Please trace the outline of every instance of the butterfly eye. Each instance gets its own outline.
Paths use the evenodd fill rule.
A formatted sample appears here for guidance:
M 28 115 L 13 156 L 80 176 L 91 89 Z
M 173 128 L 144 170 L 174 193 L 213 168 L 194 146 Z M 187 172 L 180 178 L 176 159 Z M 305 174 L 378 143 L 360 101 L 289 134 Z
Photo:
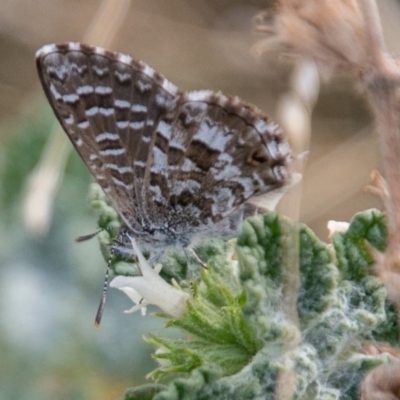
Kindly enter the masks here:
M 254 166 L 258 166 L 268 161 L 270 158 L 267 152 L 266 152 L 262 149 L 254 149 L 248 157 L 247 160 L 248 163 Z

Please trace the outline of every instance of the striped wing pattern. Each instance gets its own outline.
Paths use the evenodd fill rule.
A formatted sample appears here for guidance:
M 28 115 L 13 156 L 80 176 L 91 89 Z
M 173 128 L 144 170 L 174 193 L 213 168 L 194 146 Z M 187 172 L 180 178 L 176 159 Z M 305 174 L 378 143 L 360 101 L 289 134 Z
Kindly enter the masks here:
M 48 99 L 58 119 L 74 146 L 129 228 L 138 236 L 148 237 L 152 240 L 166 240 L 165 236 L 178 238 L 202 231 L 213 231 L 227 217 L 234 214 L 250 197 L 268 192 L 285 184 L 289 176 L 290 148 L 282 137 L 279 127 L 258 110 L 236 98 L 209 91 L 183 92 L 150 67 L 125 55 L 78 43 L 68 43 L 61 45 L 48 45 L 37 51 L 37 65 L 41 81 Z

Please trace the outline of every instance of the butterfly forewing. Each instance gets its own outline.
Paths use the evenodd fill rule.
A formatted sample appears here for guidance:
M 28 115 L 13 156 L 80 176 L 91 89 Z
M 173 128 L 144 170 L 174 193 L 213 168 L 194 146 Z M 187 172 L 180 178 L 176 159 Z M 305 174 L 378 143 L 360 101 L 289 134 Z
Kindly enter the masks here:
M 289 148 L 276 125 L 255 108 L 244 103 L 238 99 L 207 91 L 183 93 L 175 86 L 145 64 L 124 55 L 85 45 L 71 43 L 63 45 L 48 45 L 37 52 L 37 64 L 43 87 L 57 117 L 80 155 L 119 213 L 134 232 L 150 234 L 160 232 L 184 235 L 206 230 L 237 210 L 249 197 L 270 191 L 284 184 L 288 177 Z
M 163 79 L 154 73 L 152 69 L 134 61 L 129 57 L 107 52 L 100 49 L 78 44 L 50 45 L 39 50 L 37 57 L 38 70 L 44 89 L 56 115 L 77 150 L 95 178 L 126 222 L 132 227 L 144 220 L 148 224 L 151 220 L 147 211 L 146 181 L 149 174 L 148 156 L 152 145 L 152 137 L 159 121 L 179 90 L 172 84 L 162 87 Z

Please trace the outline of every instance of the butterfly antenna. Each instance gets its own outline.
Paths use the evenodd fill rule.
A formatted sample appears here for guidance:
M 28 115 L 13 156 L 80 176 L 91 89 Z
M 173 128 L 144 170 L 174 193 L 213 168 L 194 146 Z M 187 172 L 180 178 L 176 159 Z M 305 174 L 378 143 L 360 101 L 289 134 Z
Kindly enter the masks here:
M 95 327 L 98 328 L 101 322 L 102 316 L 105 308 L 107 291 L 109 274 L 113 253 L 112 249 L 111 251 L 110 257 L 107 264 L 107 267 L 104 282 L 103 289 L 100 301 L 96 315 L 95 320 Z

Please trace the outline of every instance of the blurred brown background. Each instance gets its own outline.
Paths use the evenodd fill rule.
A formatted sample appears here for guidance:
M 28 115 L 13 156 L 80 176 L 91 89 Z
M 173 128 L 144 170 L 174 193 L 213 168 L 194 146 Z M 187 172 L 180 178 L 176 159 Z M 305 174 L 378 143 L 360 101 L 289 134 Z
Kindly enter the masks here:
M 131 0 L 127 13 L 109 47 L 113 50 L 127 53 L 151 65 L 183 90 L 210 89 L 241 97 L 276 118 L 277 101 L 287 88 L 291 69 L 279 57 L 254 59 L 249 50 L 258 38 L 252 31 L 252 17 L 272 2 L 264 0 Z M 381 206 L 380 200 L 361 190 L 368 183 L 371 169 L 380 169 L 379 147 L 366 102 L 349 77 L 340 77 L 322 85 L 320 96 L 313 114 L 311 143 L 300 206 L 300 220 L 310 225 L 321 239 L 327 240 L 326 222 L 331 219 L 347 221 L 358 211 Z M 21 121 L 28 126 L 33 118 L 40 118 L 35 109 L 44 100 L 35 69 L 34 52 L 44 44 L 82 40 L 102 2 L 95 0 L 0 0 L 0 171 L 18 140 L 24 140 L 16 127 Z M 84 200 L 86 194 L 84 190 L 79 194 L 83 212 L 87 212 L 87 224 L 83 227 L 82 220 L 74 224 L 70 214 L 56 211 L 54 225 L 67 230 L 60 240 L 68 240 L 66 253 L 73 254 L 70 264 L 75 265 L 79 257 L 87 258 L 80 268 L 85 268 L 85 264 L 92 263 L 95 282 L 88 315 L 84 317 L 85 330 L 92 329 L 91 321 L 87 323 L 101 288 L 101 273 L 104 263 L 99 256 L 91 255 L 98 252 L 96 243 L 74 249 L 73 237 L 92 231 L 97 221 Z M 1 268 L 6 271 L 17 271 L 15 254 L 23 255 L 26 248 L 33 249 L 40 241 L 38 253 L 42 255 L 55 244 L 47 237 L 38 239 L 30 236 L 23 230 L 18 209 L 23 198 L 24 176 L 16 174 L 12 180 L 18 194 L 12 204 L 15 225 L 8 219 L 1 232 L 0 256 Z M 60 399 L 91 398 L 90 393 L 74 383 L 72 389 L 65 390 L 65 382 L 76 382 L 77 378 L 71 367 L 67 371 L 62 368 L 55 381 L 52 373 L 24 380 L 33 384 L 38 397 L 31 394 L 30 399 L 54 395 Z M 400 54 L 400 2 L 396 0 L 378 0 L 389 50 L 395 55 Z M 95 393 L 98 398 L 113 398 L 122 393 L 127 385 L 134 382 L 131 365 L 128 363 L 118 367 L 127 370 L 127 375 L 108 382 L 107 389 Z M 15 314 L 32 300 L 29 290 L 22 290 L 20 298 L 12 291 L 11 299 L 3 291 L 1 309 Z M 104 351 L 106 341 L 115 344 L 117 339 L 107 331 L 107 314 L 102 333 L 91 334 L 87 342 L 97 341 Z M 107 355 L 94 363 L 101 369 L 103 360 L 109 371 L 114 369 L 115 347 Z M 123 315 L 130 341 L 135 334 L 140 339 L 141 334 L 131 330 L 143 324 L 140 316 L 133 322 L 126 322 Z M 16 349 L 26 342 L 26 335 L 21 342 L 10 341 L 2 336 L 0 347 Z M 20 331 L 25 329 L 26 319 L 11 322 L 2 314 L 3 325 L 16 325 Z M 18 151 L 13 161 L 16 170 L 27 154 Z M 54 266 L 56 258 L 45 261 L 38 261 L 35 267 L 37 272 L 44 265 Z M 32 365 L 43 355 L 40 345 L 32 356 Z M 22 273 L 7 280 L 3 274 L 4 285 L 21 280 Z M 105 385 L 101 371 L 95 378 L 93 371 L 92 381 Z M 17 296 L 20 308 L 13 310 L 12 296 Z M 143 364 L 136 350 L 132 350 L 132 358 L 136 356 L 139 367 Z M 124 307 L 110 305 L 116 309 L 108 313 L 120 312 Z M 10 363 L 20 372 L 20 363 Z M 81 174 L 89 174 L 80 164 Z M 65 183 L 71 191 L 75 183 Z M 3 216 L 11 212 L 6 209 L 2 209 Z M 17 398 L 24 398 L 21 388 Z M 145 366 L 143 375 L 152 368 Z M 61 209 L 69 207 L 64 200 Z M 110 380 L 110 372 L 102 372 Z M 94 369 L 89 361 L 86 368 Z M 55 201 L 62 201 L 60 193 Z M 67 340 L 77 337 L 75 332 Z M 4 184 L 1 190 L 10 190 Z M 21 352 L 18 357 L 22 361 L 24 357 Z M 80 365 L 78 360 L 70 365 Z M 7 394 L 15 392 L 11 387 Z M 89 44 L 98 45 L 95 40 Z M 103 22 L 105 31 L 107 21 Z
M 257 60 L 250 56 L 250 48 L 258 36 L 251 32 L 253 16 L 271 2 L 258 0 L 156 1 L 136 0 L 131 2 L 128 13 L 111 44 L 113 50 L 127 53 L 148 63 L 184 90 L 208 89 L 219 90 L 231 95 L 236 95 L 256 105 L 270 115 L 275 116 L 277 99 L 285 90 L 290 69 L 283 63 L 263 57 Z M 328 219 L 348 220 L 356 211 L 381 204 L 371 196 L 360 191 L 368 181 L 370 169 L 379 168 L 379 150 L 366 103 L 349 78 L 341 78 L 323 85 L 313 117 L 313 131 L 307 171 L 305 176 L 300 219 L 313 227 L 320 236 L 326 237 L 326 223 Z M 0 119 L 20 117 L 41 94 L 35 69 L 33 56 L 36 49 L 47 43 L 70 41 L 81 41 L 101 3 L 97 1 L 38 1 L 0 1 Z M 395 54 L 399 52 L 400 6 L 397 0 L 378 1 L 389 50 Z M 6 149 L 10 139 L 10 132 L 2 130 L 0 134 L 0 146 Z

